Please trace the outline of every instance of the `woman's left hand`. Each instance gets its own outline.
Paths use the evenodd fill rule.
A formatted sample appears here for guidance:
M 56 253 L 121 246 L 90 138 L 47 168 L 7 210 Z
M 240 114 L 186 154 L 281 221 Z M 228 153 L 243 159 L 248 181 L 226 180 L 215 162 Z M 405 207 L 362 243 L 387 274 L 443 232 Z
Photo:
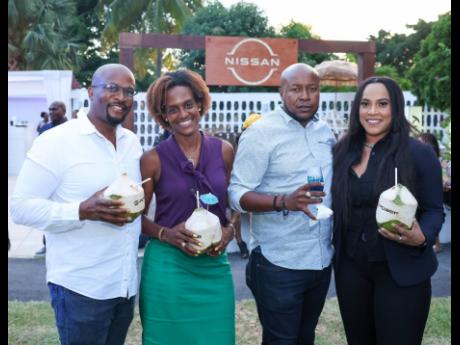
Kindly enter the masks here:
M 386 238 L 406 245 L 413 246 L 421 246 L 426 242 L 426 238 L 421 229 L 417 221 L 415 219 L 412 229 L 408 229 L 399 223 L 394 226 L 395 233 L 382 228 L 377 229 L 381 235 Z
M 233 239 L 234 235 L 233 227 L 232 226 L 228 226 L 226 227 L 222 227 L 222 236 L 221 240 L 214 248 L 209 251 L 208 250 L 208 255 L 213 257 L 221 255 L 230 241 Z

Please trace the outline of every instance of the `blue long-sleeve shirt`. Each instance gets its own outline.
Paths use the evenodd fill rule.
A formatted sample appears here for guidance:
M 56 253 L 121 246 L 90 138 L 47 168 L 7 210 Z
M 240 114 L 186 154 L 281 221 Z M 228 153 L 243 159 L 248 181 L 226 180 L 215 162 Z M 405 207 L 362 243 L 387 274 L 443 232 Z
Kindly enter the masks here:
M 314 118 L 304 127 L 281 109 L 277 109 L 274 113 L 264 116 L 245 131 L 240 138 L 229 187 L 230 204 L 232 208 L 244 213 L 239 201 L 245 193 L 252 191 L 266 195 L 289 194 L 307 182 L 307 167 L 321 165 L 325 182 L 323 203 L 327 208 L 331 206 L 330 188 L 332 177 L 332 147 L 335 143 L 335 137 L 326 122 Z M 330 264 L 333 254 L 333 248 L 331 244 L 332 226 L 331 218 L 319 221 L 314 221 L 301 211 L 290 211 L 286 217 L 280 212 L 272 211 L 270 212 L 253 212 L 250 244 L 251 250 L 259 245 L 264 256 L 275 265 L 291 269 L 322 269 Z

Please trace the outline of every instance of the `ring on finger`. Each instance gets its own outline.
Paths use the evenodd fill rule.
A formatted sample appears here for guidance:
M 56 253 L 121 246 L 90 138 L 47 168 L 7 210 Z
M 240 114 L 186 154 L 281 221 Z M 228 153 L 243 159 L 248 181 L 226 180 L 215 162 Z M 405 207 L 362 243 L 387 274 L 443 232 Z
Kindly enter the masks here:
M 181 246 L 183 249 L 184 247 L 185 249 L 186 243 L 184 240 L 181 244 Z
M 305 195 L 309 198 L 311 197 L 311 195 L 310 191 L 306 191 Z
M 399 239 L 399 242 L 402 242 L 402 236 L 400 234 L 398 241 Z

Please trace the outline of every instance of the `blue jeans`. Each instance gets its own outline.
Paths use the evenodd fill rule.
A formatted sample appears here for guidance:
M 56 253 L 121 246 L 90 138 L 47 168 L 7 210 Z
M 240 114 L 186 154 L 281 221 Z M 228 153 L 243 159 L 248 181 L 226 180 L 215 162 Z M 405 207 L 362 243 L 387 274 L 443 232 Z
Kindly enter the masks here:
M 105 300 L 99 300 L 90 298 L 77 293 L 58 285 L 52 283 L 48 283 L 50 293 L 51 303 L 55 313 L 56 323 L 58 329 L 61 345 L 120 345 L 124 344 L 128 329 L 133 317 L 135 296 L 128 298 L 117 298 Z
M 331 278 L 331 265 L 321 270 L 293 270 L 277 266 L 268 261 L 262 254 L 258 246 L 251 253 L 246 269 L 246 282 L 255 297 L 259 318 L 263 330 L 262 345 L 314 345 L 315 329 L 324 305 Z

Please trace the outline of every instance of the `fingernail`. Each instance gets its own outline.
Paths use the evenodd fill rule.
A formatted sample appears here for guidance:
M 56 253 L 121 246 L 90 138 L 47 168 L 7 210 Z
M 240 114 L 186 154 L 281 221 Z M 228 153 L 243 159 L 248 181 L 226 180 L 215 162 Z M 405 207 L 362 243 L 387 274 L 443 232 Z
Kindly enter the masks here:
M 199 242 L 198 243 L 199 246 L 203 246 L 203 243 Z
M 193 233 L 193 238 L 198 238 L 198 235 L 194 234 Z

